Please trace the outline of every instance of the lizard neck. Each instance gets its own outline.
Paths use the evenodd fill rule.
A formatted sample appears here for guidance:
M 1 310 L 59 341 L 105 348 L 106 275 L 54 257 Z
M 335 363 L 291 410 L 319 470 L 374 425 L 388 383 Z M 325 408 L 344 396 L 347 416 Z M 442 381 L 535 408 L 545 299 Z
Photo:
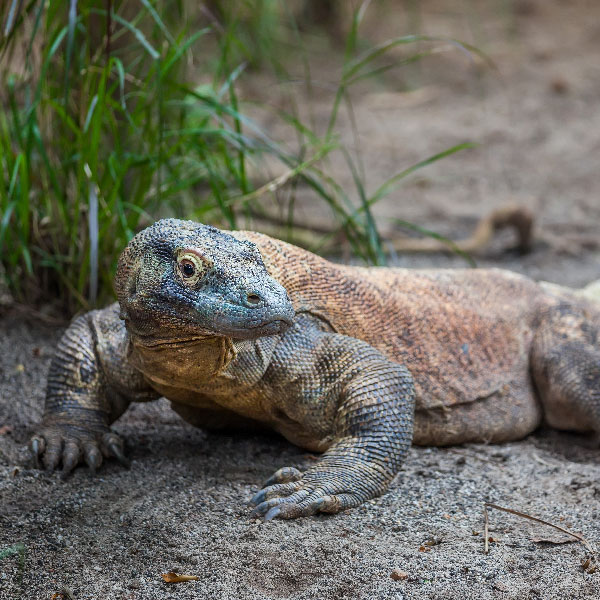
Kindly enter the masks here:
M 161 339 L 153 338 L 149 339 L 131 335 L 130 360 L 151 382 L 172 385 L 177 385 L 191 389 L 200 384 L 205 383 L 219 376 L 230 364 L 235 358 L 236 352 L 233 342 L 230 338 L 218 336 L 196 336 L 185 339 Z
M 142 372 L 153 387 L 166 396 L 169 390 L 179 388 L 191 390 L 209 395 L 227 395 L 256 384 L 263 375 L 271 359 L 272 354 L 279 337 L 272 336 L 251 340 L 237 341 L 227 337 L 215 336 L 197 336 L 185 339 L 147 339 L 131 335 L 130 339 L 129 360 L 136 368 Z

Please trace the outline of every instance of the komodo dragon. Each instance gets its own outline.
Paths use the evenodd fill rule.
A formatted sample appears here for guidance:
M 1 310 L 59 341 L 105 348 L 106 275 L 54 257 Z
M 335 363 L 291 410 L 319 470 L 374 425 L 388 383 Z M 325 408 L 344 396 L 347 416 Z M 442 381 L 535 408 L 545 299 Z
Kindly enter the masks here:
M 554 428 L 600 432 L 600 303 L 581 292 L 544 284 L 510 272 L 495 269 L 417 270 L 336 265 L 302 249 L 254 232 L 226 231 L 188 221 L 165 219 L 136 234 L 120 257 L 115 281 L 118 303 L 76 318 L 60 340 L 49 374 L 44 419 L 30 445 L 35 458 L 52 471 L 61 463 L 66 475 L 83 459 L 94 472 L 105 457 L 113 456 L 125 463 L 122 440 L 108 428 L 132 402 L 167 397 L 183 419 L 204 428 L 274 429 L 294 444 L 324 455 L 303 473 L 292 467 L 280 468 L 253 499 L 255 516 L 288 518 L 348 509 L 384 492 L 398 470 L 411 444 L 440 446 L 474 441 L 497 442 L 521 439 L 545 420 Z

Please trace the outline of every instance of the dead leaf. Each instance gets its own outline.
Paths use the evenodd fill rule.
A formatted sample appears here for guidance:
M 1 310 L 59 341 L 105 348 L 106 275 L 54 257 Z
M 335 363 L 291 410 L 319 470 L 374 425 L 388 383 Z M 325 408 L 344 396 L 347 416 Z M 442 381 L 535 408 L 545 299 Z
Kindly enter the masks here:
M 546 535 L 538 536 L 534 536 L 530 537 L 530 540 L 535 543 L 546 543 L 558 545 L 560 544 L 573 543 L 580 541 L 574 537 L 560 532 L 550 533 Z M 583 535 L 579 532 L 573 532 L 579 535 Z
M 12 432 L 13 428 L 12 427 L 8 425 L 3 425 L 5 426 L 0 427 L 0 435 L 4 435 L 9 433 Z
M 592 574 L 596 572 L 598 567 L 594 557 L 587 557 L 582 561 L 581 565 L 585 572 L 589 573 L 587 574 Z
M 64 589 L 60 591 L 55 593 L 51 596 L 51 600 L 73 600 L 73 596 L 68 589 Z
M 429 552 L 431 551 L 431 547 L 426 546 L 422 545 L 419 548 L 419 552 Z
M 198 576 L 192 575 L 181 575 L 174 572 L 169 572 L 161 575 L 165 582 L 170 583 L 175 583 L 189 581 L 196 581 L 200 579 Z
M 390 577 L 394 580 L 397 581 L 404 580 L 408 579 L 409 575 L 408 573 L 399 569 L 394 569 L 391 573 Z

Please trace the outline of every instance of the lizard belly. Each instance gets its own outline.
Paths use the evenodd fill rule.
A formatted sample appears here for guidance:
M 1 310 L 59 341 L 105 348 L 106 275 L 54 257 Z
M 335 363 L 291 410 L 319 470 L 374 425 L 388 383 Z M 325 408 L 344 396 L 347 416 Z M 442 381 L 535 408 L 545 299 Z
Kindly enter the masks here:
M 542 408 L 534 392 L 532 380 L 526 371 L 518 377 L 493 393 L 478 398 L 470 402 L 439 407 L 432 407 L 427 403 L 417 403 L 415 412 L 413 444 L 425 446 L 443 446 L 473 442 L 496 443 L 521 439 L 537 428 L 542 421 Z
M 241 395 L 221 396 L 215 397 L 193 390 L 161 384 L 153 384 L 154 389 L 170 401 L 173 409 L 187 422 L 201 428 L 220 430 L 236 430 L 248 432 L 274 430 L 293 444 L 311 451 L 323 452 L 334 442 L 334 436 L 327 436 L 322 438 L 299 422 L 291 419 L 275 407 L 262 389 L 250 389 Z
M 251 388 L 240 393 L 222 394 L 217 395 L 212 393 L 162 384 L 153 384 L 154 389 L 174 404 L 183 405 L 192 411 L 196 408 L 200 411 L 213 410 L 218 412 L 224 410 L 252 420 L 268 423 L 272 421 L 270 413 L 265 407 L 265 397 L 260 389 Z M 198 424 L 190 419 L 185 419 L 189 421 Z

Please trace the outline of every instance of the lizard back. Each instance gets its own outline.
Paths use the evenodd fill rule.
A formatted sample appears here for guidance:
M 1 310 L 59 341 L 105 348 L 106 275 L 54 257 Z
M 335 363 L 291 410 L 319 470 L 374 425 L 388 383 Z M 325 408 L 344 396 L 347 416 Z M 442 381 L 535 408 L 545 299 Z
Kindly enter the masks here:
M 268 270 L 287 290 L 297 313 L 309 313 L 323 320 L 336 332 L 363 340 L 381 351 L 392 360 L 405 364 L 415 379 L 418 409 L 432 409 L 467 403 L 517 390 L 530 393 L 528 359 L 532 338 L 535 315 L 548 300 L 537 284 L 525 277 L 501 270 L 459 269 L 424 270 L 340 265 L 326 260 L 308 251 L 255 232 L 230 232 L 236 237 L 254 242 L 258 246 Z

